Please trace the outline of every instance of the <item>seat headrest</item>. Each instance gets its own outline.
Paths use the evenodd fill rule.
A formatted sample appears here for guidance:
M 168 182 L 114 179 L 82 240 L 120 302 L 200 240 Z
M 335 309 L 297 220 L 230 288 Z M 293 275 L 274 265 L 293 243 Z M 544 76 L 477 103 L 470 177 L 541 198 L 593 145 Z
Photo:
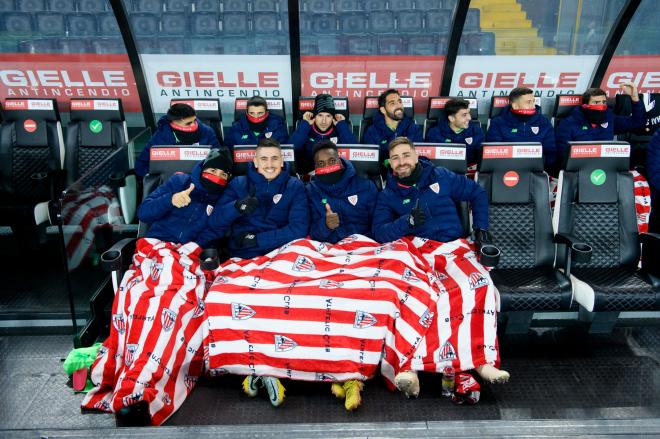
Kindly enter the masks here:
M 72 122 L 97 120 L 103 122 L 107 121 L 114 122 L 122 122 L 125 120 L 121 101 L 120 99 L 72 99 L 70 103 L 70 117 Z
M 435 120 L 439 120 L 446 117 L 444 109 L 447 101 L 451 99 L 462 99 L 469 102 L 470 115 L 472 119 L 478 119 L 478 101 L 474 98 L 468 98 L 444 96 L 429 97 L 429 104 L 427 114 L 427 119 Z
M 453 172 L 461 174 L 465 174 L 467 170 L 467 162 L 466 147 L 464 144 L 452 143 L 443 143 L 439 144 L 433 143 L 415 143 L 415 147 L 416 151 L 419 156 L 427 157 L 435 166 L 441 166 Z
M 269 113 L 277 115 L 286 121 L 285 107 L 283 98 L 265 98 L 267 105 Z M 247 110 L 247 106 L 248 98 L 238 98 L 235 100 L 234 115 L 234 120 L 237 121 Z
M 582 104 L 582 95 L 559 95 L 556 97 L 555 104 L 553 115 L 554 117 L 563 118 L 567 117 L 572 113 L 574 108 Z
M 9 98 L 5 100 L 4 111 L 4 119 L 9 122 L 24 121 L 29 119 L 39 122 L 60 121 L 59 111 L 55 99 L 13 99 Z
M 530 176 L 532 172 L 543 172 L 543 152 L 541 143 L 521 143 L 485 142 L 482 147 L 482 156 L 478 166 L 479 174 L 491 174 L 490 199 L 492 203 L 527 203 L 530 199 Z
M 149 173 L 153 175 L 158 174 L 162 175 L 164 181 L 175 173 L 180 172 L 189 173 L 198 162 L 205 159 L 210 148 L 210 145 L 153 145 L 150 150 Z
M 579 202 L 599 203 L 609 203 L 616 202 L 618 195 L 618 190 L 616 173 L 629 171 L 630 153 L 631 149 L 629 143 L 612 141 L 613 142 L 569 142 L 569 151 L 565 168 L 567 172 L 578 172 L 578 196 Z
M 222 121 L 219 99 L 214 99 L 211 98 L 207 99 L 171 99 L 170 106 L 183 103 L 192 107 L 195 111 L 197 117 L 203 120 L 214 121 Z
M 366 97 L 364 106 L 363 117 L 365 119 L 369 119 L 373 118 L 376 114 L 380 113 L 378 102 L 378 97 Z M 414 109 L 413 98 L 410 96 L 406 96 L 400 95 L 402 102 L 404 110 L 404 115 L 411 118 L 414 117 Z
M 233 175 L 244 175 L 247 173 L 248 165 L 255 158 L 257 145 L 235 145 L 233 155 L 234 166 L 233 169 Z M 280 144 L 284 161 L 289 163 L 290 174 L 294 175 L 295 171 L 294 148 L 292 144 Z
M 380 171 L 380 167 L 379 146 L 370 144 L 337 144 L 339 157 L 350 161 L 353 165 L 358 175 L 365 176 L 372 176 L 379 175 Z

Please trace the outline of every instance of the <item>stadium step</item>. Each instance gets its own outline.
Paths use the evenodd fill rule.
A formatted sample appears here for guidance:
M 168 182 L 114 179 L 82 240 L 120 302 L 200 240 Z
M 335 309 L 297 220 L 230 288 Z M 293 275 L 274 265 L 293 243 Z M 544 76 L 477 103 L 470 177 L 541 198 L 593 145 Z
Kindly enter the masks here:
M 521 5 L 515 0 L 472 0 L 470 7 L 480 9 L 480 26 L 483 31 L 494 32 L 496 41 L 495 50 L 497 55 L 556 55 L 556 49 L 545 47 L 543 39 L 538 36 L 538 31 L 522 9 Z

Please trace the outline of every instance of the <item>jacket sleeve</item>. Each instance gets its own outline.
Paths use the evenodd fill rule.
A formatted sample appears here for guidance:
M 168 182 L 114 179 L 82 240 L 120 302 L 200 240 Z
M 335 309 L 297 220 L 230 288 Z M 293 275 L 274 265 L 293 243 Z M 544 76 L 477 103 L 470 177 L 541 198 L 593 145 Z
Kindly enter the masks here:
M 230 227 L 233 222 L 241 216 L 237 209 L 234 206 L 235 202 L 241 197 L 236 188 L 237 184 L 232 184 L 231 181 L 229 185 L 215 205 L 211 216 L 208 222 L 209 228 L 216 234 L 221 236 Z
M 233 151 L 233 148 L 236 144 L 237 130 L 238 132 L 237 122 L 234 122 L 227 132 L 224 139 L 224 143 L 227 148 L 231 151 Z
M 615 135 L 627 132 L 644 125 L 645 121 L 645 108 L 643 102 L 640 100 L 632 104 L 632 112 L 631 116 L 614 116 L 613 127 Z
M 544 157 L 544 164 L 546 169 L 553 169 L 557 161 L 558 152 L 555 139 L 555 133 L 553 128 L 551 124 L 548 119 L 544 118 L 547 124 L 542 141 L 541 140 Z
M 296 239 L 303 238 L 307 236 L 309 229 L 309 208 L 303 183 L 299 180 L 292 180 L 289 187 L 293 188 L 292 203 L 289 212 L 288 220 L 288 225 L 278 229 L 257 233 L 256 237 L 259 246 L 263 248 L 276 248 Z
M 345 121 L 341 121 L 336 124 L 336 128 L 338 132 L 338 143 L 345 144 L 357 144 L 358 142 L 353 133 L 349 124 Z
M 272 138 L 275 138 L 278 142 L 282 143 L 286 143 L 289 139 L 288 128 L 286 123 L 287 122 L 283 120 L 282 122 L 272 134 Z
M 301 120 L 298 124 L 298 126 L 294 133 L 289 137 L 288 142 L 289 143 L 294 145 L 294 151 L 300 151 L 306 143 L 311 126 L 307 121 Z
M 647 174 L 651 188 L 656 191 L 660 191 L 660 130 L 658 130 L 652 137 L 647 149 L 647 162 L 646 166 L 647 170 Z
M 484 133 L 480 125 L 479 126 L 475 126 L 473 136 L 472 144 L 467 146 L 467 153 L 468 165 L 475 163 L 479 160 L 479 153 L 482 147 L 482 143 L 484 142 Z
M 164 184 L 160 186 L 143 200 L 138 210 L 138 216 L 139 220 L 148 223 L 152 223 L 161 218 L 171 211 L 174 207 L 171 200 L 173 195 L 178 192 L 185 189 L 181 183 L 181 175 L 174 175 Z
M 408 215 L 404 215 L 396 219 L 395 214 L 388 205 L 386 198 L 389 195 L 384 191 L 378 194 L 373 217 L 373 234 L 376 241 L 382 243 L 394 241 L 410 233 L 408 222 Z
M 149 170 L 150 152 L 151 147 L 152 147 L 155 135 L 153 135 L 145 145 L 144 149 L 143 149 L 138 157 L 135 161 L 135 172 L 138 177 L 143 178 L 147 174 Z
M 440 129 L 437 125 L 428 130 L 427 132 L 425 142 L 434 143 L 441 142 Z
M 486 134 L 486 141 L 491 142 L 500 142 L 504 141 L 501 124 L 497 117 L 492 119 L 491 118 L 491 122 Z
M 473 227 L 487 230 L 489 225 L 488 218 L 488 197 L 484 189 L 473 180 L 471 180 L 466 177 L 448 171 L 447 174 L 451 184 L 451 195 L 454 200 L 461 201 L 468 201 L 472 212 L 473 222 Z
M 407 137 L 414 142 L 423 142 L 423 136 L 422 127 L 419 125 L 413 120 L 410 126 L 409 132 Z
M 378 131 L 372 123 L 367 129 L 364 135 L 363 144 L 373 144 L 381 146 L 380 145 L 380 140 L 381 140 L 378 134 Z

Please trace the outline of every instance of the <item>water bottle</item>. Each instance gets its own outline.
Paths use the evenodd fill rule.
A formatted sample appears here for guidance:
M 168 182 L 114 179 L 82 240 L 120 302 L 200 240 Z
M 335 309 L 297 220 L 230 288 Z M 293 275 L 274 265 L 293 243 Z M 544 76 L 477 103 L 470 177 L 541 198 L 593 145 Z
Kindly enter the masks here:
M 455 372 L 452 366 L 448 366 L 443 369 L 442 384 L 442 396 L 450 398 L 454 395 L 455 383 Z

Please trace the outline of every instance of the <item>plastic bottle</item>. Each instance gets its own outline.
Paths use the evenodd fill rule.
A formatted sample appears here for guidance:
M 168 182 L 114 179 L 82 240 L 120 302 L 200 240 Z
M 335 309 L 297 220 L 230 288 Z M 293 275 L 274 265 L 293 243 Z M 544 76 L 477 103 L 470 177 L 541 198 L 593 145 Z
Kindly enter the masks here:
M 455 383 L 455 372 L 452 366 L 448 366 L 443 369 L 442 384 L 442 396 L 450 398 L 454 395 Z

